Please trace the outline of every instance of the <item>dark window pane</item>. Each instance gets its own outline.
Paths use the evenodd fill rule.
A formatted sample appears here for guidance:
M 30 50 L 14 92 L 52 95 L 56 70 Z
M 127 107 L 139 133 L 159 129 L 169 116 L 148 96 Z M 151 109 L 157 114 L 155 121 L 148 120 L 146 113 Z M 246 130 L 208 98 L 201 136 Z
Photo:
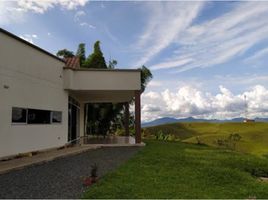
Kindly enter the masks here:
M 61 123 L 62 121 L 62 112 L 54 111 L 52 111 L 52 122 L 55 123 Z
M 45 110 L 29 109 L 28 110 L 28 124 L 50 124 L 50 111 Z
M 13 107 L 12 110 L 12 123 L 26 123 L 26 113 L 27 113 L 26 109 L 22 108 Z

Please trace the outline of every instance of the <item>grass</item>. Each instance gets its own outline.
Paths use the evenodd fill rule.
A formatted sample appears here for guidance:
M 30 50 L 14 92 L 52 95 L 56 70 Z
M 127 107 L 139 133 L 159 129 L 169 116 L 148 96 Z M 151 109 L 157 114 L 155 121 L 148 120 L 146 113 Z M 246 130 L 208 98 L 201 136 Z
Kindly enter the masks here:
M 255 176 L 268 176 L 268 159 L 264 157 L 259 157 L 252 155 L 206 146 L 179 142 L 175 142 L 151 140 L 146 140 L 147 146 L 142 149 L 139 153 L 115 171 L 110 173 L 104 177 L 96 184 L 91 187 L 84 193 L 83 198 L 113 198 L 115 199 L 122 198 L 203 198 L 268 198 L 268 183 L 262 182 Z
M 145 128 L 144 130 L 146 137 L 151 137 L 160 130 L 165 134 L 170 134 L 175 136 L 182 141 L 190 143 L 197 143 L 196 137 L 198 136 L 201 142 L 208 145 L 213 146 L 217 146 L 215 141 L 218 139 L 223 139 L 228 137 L 232 133 L 237 133 L 243 137 L 237 144 L 236 150 L 245 153 L 249 153 L 257 155 L 264 155 L 268 154 L 268 123 L 263 123 L 259 122 L 257 123 L 179 123 L 167 124 L 153 127 Z

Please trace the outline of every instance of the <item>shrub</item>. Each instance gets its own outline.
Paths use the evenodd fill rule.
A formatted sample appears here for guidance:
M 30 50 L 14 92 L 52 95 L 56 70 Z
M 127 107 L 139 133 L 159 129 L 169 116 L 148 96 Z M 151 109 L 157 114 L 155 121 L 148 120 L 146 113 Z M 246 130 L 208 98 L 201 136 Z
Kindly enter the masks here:
M 268 171 L 264 169 L 258 168 L 255 168 L 251 169 L 246 169 L 246 171 L 248 171 L 252 176 L 259 177 L 268 177 Z
M 172 134 L 168 134 L 168 140 L 171 141 L 176 141 L 176 136 Z
M 155 138 L 155 139 L 160 140 L 166 140 L 168 136 L 165 135 L 162 130 L 160 130 L 156 133 Z
M 229 138 L 222 139 L 218 139 L 216 140 L 216 144 L 221 147 L 223 147 L 234 150 L 236 149 L 236 144 L 240 141 L 242 137 L 238 134 L 236 133 L 232 133 L 234 134 L 231 134 L 227 137 Z
M 202 145 L 203 144 L 200 137 L 198 136 L 197 135 L 196 140 L 198 145 Z
M 172 134 L 164 134 L 162 130 L 159 130 L 155 135 L 155 139 L 158 140 L 171 141 L 175 141 L 176 140 L 176 136 Z

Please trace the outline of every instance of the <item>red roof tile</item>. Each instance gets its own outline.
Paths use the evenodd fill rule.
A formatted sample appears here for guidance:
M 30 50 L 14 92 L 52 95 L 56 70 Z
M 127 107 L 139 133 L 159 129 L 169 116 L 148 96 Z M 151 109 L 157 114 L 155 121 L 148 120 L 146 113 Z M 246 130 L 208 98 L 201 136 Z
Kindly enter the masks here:
M 73 68 L 80 68 L 80 62 L 79 57 L 75 56 L 73 57 L 65 58 L 66 63 L 66 67 Z

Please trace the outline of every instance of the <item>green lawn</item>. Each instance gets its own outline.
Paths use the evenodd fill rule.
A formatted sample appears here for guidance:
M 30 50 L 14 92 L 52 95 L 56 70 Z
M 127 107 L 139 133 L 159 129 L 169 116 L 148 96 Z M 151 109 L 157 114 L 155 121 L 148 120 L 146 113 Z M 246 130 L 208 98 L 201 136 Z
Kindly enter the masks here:
M 202 143 L 212 146 L 217 146 L 215 141 L 218 139 L 222 139 L 226 138 L 230 135 L 228 134 L 237 133 L 242 136 L 241 142 L 238 142 L 236 150 L 245 153 L 249 153 L 257 155 L 268 155 L 268 123 L 255 122 L 257 123 L 175 123 L 146 128 L 144 130 L 146 136 L 151 137 L 157 133 L 160 129 L 164 134 L 169 134 L 174 135 L 180 140 L 184 142 L 197 143 L 196 137 L 198 136 Z
M 253 155 L 239 153 L 231 151 L 204 146 L 179 142 L 174 142 L 151 140 L 146 140 L 147 146 L 142 149 L 138 154 L 118 169 L 102 178 L 99 182 L 88 189 L 83 196 L 85 198 L 177 198 L 257 198 L 268 198 L 268 183 L 262 182 L 255 176 L 268 176 L 268 159 L 264 157 L 257 157 Z

